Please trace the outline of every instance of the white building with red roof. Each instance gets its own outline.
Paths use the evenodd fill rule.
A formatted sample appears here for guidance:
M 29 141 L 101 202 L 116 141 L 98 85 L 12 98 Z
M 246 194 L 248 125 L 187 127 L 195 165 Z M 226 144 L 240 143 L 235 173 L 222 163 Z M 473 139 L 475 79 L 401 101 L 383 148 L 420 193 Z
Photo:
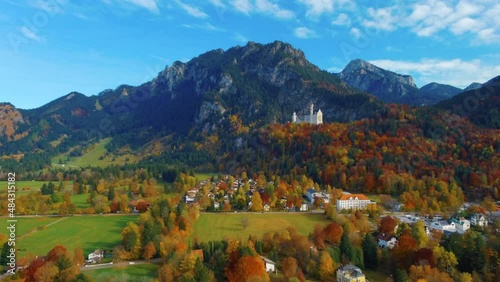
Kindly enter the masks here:
M 373 202 L 367 198 L 364 194 L 343 194 L 337 201 L 337 210 L 339 211 L 344 209 L 353 210 L 361 209 L 365 209 L 371 204 L 375 204 L 375 202 Z

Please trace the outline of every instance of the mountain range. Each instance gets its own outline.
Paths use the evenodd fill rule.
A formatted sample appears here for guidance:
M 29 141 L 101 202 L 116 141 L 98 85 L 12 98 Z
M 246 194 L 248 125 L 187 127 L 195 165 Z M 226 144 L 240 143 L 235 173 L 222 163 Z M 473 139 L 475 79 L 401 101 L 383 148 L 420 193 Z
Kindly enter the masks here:
M 196 141 L 213 133 L 223 134 L 232 128 L 236 130 L 251 130 L 273 123 L 286 123 L 291 121 L 292 113 L 304 114 L 311 104 L 322 110 L 325 122 L 347 122 L 379 116 L 388 111 L 385 102 L 407 103 L 414 105 L 433 104 L 458 94 L 461 90 L 452 86 L 433 83 L 417 89 L 411 76 L 398 74 L 382 69 L 362 60 L 355 60 L 349 63 L 340 74 L 333 74 L 320 69 L 308 61 L 303 52 L 284 42 L 277 41 L 269 44 L 261 44 L 250 42 L 244 46 L 236 46 L 225 51 L 220 49 L 207 52 L 185 63 L 177 61 L 160 72 L 156 78 L 139 86 L 122 85 L 113 90 L 107 90 L 90 97 L 77 92 L 70 93 L 39 108 L 28 110 L 18 109 L 8 103 L 0 104 L 0 153 L 4 156 L 22 156 L 28 153 L 46 153 L 50 155 L 73 152 L 78 155 L 77 148 L 107 137 L 113 137 L 107 148 L 109 150 L 148 148 L 162 140 L 172 147 L 182 146 L 182 140 Z M 488 99 L 498 100 L 498 85 L 490 82 L 487 87 L 494 92 Z M 468 96 L 466 92 L 449 101 L 453 103 Z M 165 138 L 174 135 L 178 137 L 174 146 L 171 139 Z
M 453 86 L 434 82 L 427 84 L 419 89 L 415 84 L 413 78 L 409 75 L 402 75 L 381 68 L 360 59 L 356 59 L 351 62 L 337 75 L 350 86 L 369 92 L 387 103 L 399 103 L 419 106 L 436 104 L 438 102 L 450 98 L 464 90 Z M 474 87 L 479 88 L 481 84 L 472 84 L 469 89 Z

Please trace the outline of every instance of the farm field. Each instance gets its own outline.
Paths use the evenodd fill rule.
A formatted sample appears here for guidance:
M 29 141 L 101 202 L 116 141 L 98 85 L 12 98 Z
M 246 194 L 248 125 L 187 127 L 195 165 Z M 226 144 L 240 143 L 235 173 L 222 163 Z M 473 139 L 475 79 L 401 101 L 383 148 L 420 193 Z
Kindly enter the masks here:
M 268 232 L 273 232 L 283 230 L 289 226 L 294 226 L 300 234 L 307 235 L 312 232 L 316 224 L 325 225 L 329 222 L 323 214 L 317 214 L 292 212 L 290 213 L 205 213 L 201 215 L 195 223 L 193 232 L 191 236 L 192 239 L 197 238 L 203 241 L 220 240 L 226 238 L 242 238 L 246 239 L 250 235 L 255 235 L 260 236 Z M 248 219 L 248 226 L 243 230 L 242 222 L 243 217 Z
M 86 255 L 98 248 L 107 249 L 111 249 L 121 241 L 121 232 L 124 226 L 130 221 L 137 222 L 138 215 L 124 215 L 122 216 L 85 216 L 63 217 L 47 217 L 25 218 L 18 218 L 17 227 L 17 234 L 18 240 L 15 246 L 19 249 L 20 256 L 24 256 L 28 252 L 38 255 L 45 255 L 50 249 L 59 244 L 63 244 L 71 253 L 77 247 L 81 247 Z M 21 236 L 38 227 L 46 224 L 46 228 L 38 230 L 21 238 Z M 0 233 L 7 235 L 8 230 L 6 228 L 1 228 Z
M 158 266 L 154 264 L 140 264 L 136 265 L 129 265 L 125 267 L 120 267 L 103 269 L 89 270 L 85 270 L 85 273 L 90 275 L 97 281 L 107 281 L 107 278 L 113 277 L 112 278 L 116 279 L 112 281 L 142 281 L 146 282 L 148 279 L 153 280 L 158 277 Z
M 96 167 L 105 167 L 112 164 L 119 165 L 123 165 L 127 162 L 132 163 L 137 161 L 139 159 L 137 157 L 129 154 L 121 156 L 117 156 L 114 160 L 112 156 L 108 156 L 102 159 L 99 158 L 104 155 L 106 151 L 105 147 L 111 140 L 111 138 L 105 138 L 95 145 L 95 147 L 82 155 L 78 157 L 70 157 L 70 161 L 63 165 L 59 164 L 59 160 L 65 161 L 67 158 L 67 153 L 56 156 L 57 157 L 52 158 L 52 165 L 58 167 L 68 167 L 70 168 L 91 166 Z

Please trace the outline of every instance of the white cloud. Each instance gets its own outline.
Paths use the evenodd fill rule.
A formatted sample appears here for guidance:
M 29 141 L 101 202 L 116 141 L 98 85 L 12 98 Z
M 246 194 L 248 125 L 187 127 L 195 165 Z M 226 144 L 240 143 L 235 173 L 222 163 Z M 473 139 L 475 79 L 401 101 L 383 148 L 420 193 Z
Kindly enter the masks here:
M 187 28 L 192 29 L 199 29 L 211 31 L 224 31 L 224 29 L 216 26 L 208 22 L 207 23 L 201 24 L 184 24 L 181 26 Z
M 159 9 L 157 4 L 157 0 L 126 0 L 122 1 L 116 0 L 102 0 L 100 1 L 108 5 L 120 5 L 124 3 L 128 3 L 139 7 L 144 8 L 154 13 L 159 13 Z
M 223 0 L 209 0 L 210 3 L 215 6 L 220 8 L 224 8 L 225 6 L 223 2 L 221 1 Z
M 293 11 L 284 9 L 282 8 L 277 4 L 273 3 L 268 0 L 256 0 L 255 4 L 258 11 L 265 13 L 271 14 L 279 18 L 285 19 L 289 19 L 294 17 L 294 15 Z
M 53 15 L 61 13 L 63 13 L 62 6 L 63 5 L 65 1 L 60 1 L 61 3 L 57 1 L 48 1 L 38 0 L 36 1 L 32 1 L 31 4 L 33 7 L 44 11 L 48 13 L 49 15 Z
M 252 6 L 249 0 L 234 0 L 232 3 L 233 7 L 238 11 L 240 12 L 248 15 L 251 11 L 252 10 Z
M 295 36 L 299 38 L 305 39 L 315 37 L 316 35 L 316 33 L 312 30 L 306 27 L 299 27 L 294 30 L 294 32 Z
M 243 43 L 247 43 L 249 40 L 245 36 L 240 33 L 236 33 L 233 37 L 233 39 L 237 41 L 238 42 Z
M 334 9 L 334 0 L 299 0 L 297 1 L 307 6 L 307 11 L 306 15 L 309 16 L 319 16 L 323 14 L 324 13 L 332 13 Z
M 147 9 L 152 12 L 157 13 L 159 12 L 158 6 L 157 5 L 156 0 L 126 0 L 130 3 Z
M 442 37 L 444 33 L 450 33 L 453 35 L 463 35 L 467 34 L 472 35 L 471 42 L 475 44 L 499 42 L 500 18 L 500 5 L 491 0 L 483 0 L 469 1 L 420 0 L 411 3 L 400 1 L 395 5 L 389 7 L 377 8 L 367 8 L 367 18 L 361 22 L 366 27 L 387 31 L 392 31 L 398 28 L 407 28 L 418 36 L 423 37 Z
M 33 31 L 27 27 L 25 26 L 24 26 L 20 28 L 21 33 L 27 38 L 35 41 L 40 42 L 42 41 L 42 38 Z
M 360 38 L 362 35 L 361 31 L 357 28 L 353 27 L 352 29 L 351 27 L 350 34 L 356 38 Z
M 338 15 L 336 19 L 331 22 L 332 25 L 346 26 L 350 26 L 351 25 L 351 21 L 348 15 L 344 13 L 342 13 Z
M 177 0 L 177 4 L 186 12 L 190 15 L 197 18 L 207 18 L 208 16 L 208 14 L 207 14 L 198 8 L 187 4 L 182 2 L 179 0 Z
M 371 63 L 385 69 L 404 74 L 412 74 L 416 79 L 424 84 L 435 82 L 453 85 L 462 88 L 473 82 L 485 82 L 492 78 L 500 73 L 500 66 L 492 64 L 488 64 L 477 59 L 468 61 L 460 59 L 445 60 L 439 59 L 423 59 L 419 61 L 376 60 L 369 61 Z
M 397 24 L 400 20 L 395 14 L 396 7 L 389 7 L 387 8 L 382 8 L 378 9 L 370 8 L 368 10 L 368 14 L 371 18 L 371 20 L 363 20 L 363 26 L 386 31 L 391 31 L 395 29 Z

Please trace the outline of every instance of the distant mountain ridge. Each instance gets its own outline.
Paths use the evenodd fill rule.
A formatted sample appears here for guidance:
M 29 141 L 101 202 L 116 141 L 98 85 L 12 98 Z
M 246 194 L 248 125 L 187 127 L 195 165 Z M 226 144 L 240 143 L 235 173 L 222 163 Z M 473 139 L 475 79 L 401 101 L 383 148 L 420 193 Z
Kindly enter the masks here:
M 355 59 L 348 63 L 348 65 L 338 74 L 339 78 L 351 86 L 362 90 L 371 93 L 385 102 L 390 103 L 397 103 L 421 106 L 424 105 L 431 105 L 452 97 L 457 94 L 462 92 L 463 90 L 450 85 L 441 84 L 434 82 L 428 84 L 419 89 L 415 84 L 413 78 L 409 75 L 402 75 L 376 66 L 366 61 L 359 59 Z
M 19 110 L 21 122 L 17 122 L 12 133 L 23 138 L 13 141 L 0 134 L 0 154 L 8 155 L 24 152 L 66 152 L 74 147 L 97 138 L 113 137 L 108 148 L 117 149 L 126 146 L 137 148 L 164 136 L 175 134 L 192 138 L 212 132 L 225 131 L 231 126 L 230 120 L 240 120 L 241 126 L 258 127 L 275 122 L 284 123 L 291 121 L 292 113 L 305 110 L 312 103 L 324 113 L 325 122 L 339 121 L 346 122 L 373 116 L 384 110 L 383 103 L 367 93 L 350 87 L 343 83 L 334 75 L 320 69 L 308 61 L 303 52 L 284 42 L 277 41 L 267 44 L 249 43 L 244 46 L 236 46 L 225 51 L 220 49 L 207 52 L 185 63 L 178 61 L 167 67 L 151 81 L 136 87 L 123 85 L 113 90 L 105 90 L 98 95 L 89 97 L 77 92 L 70 93 L 39 108 L 30 110 Z
M 370 63 L 359 59 L 350 61 L 347 66 L 339 73 L 339 77 L 350 86 L 366 91 L 373 94 L 385 102 L 394 102 L 399 103 L 407 101 L 406 97 L 415 95 L 419 90 L 416 86 L 412 77 L 408 75 L 401 75 L 378 67 Z

